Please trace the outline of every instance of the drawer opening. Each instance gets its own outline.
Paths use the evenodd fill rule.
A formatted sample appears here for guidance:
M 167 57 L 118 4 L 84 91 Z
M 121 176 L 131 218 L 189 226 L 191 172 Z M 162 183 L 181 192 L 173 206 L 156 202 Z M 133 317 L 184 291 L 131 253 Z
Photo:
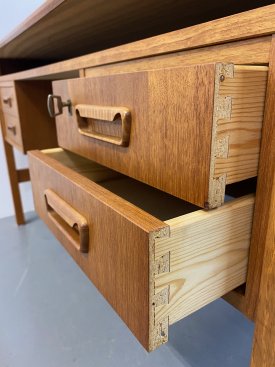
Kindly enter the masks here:
M 133 204 L 139 208 L 147 212 L 153 216 L 163 221 L 190 213 L 202 209 L 194 205 L 136 180 L 112 170 L 97 163 L 60 148 L 44 150 L 43 152 L 50 156 L 69 168 L 70 168 L 122 198 Z M 228 195 L 227 200 L 231 200 L 233 198 Z
M 122 174 L 106 167 L 61 148 L 44 150 L 43 152 L 50 156 L 69 168 L 70 168 L 124 199 L 157 218 L 164 221 L 202 209 L 197 206 L 136 180 Z M 256 177 L 245 181 L 228 185 L 225 197 L 225 202 L 229 201 L 247 194 L 255 192 L 256 182 Z

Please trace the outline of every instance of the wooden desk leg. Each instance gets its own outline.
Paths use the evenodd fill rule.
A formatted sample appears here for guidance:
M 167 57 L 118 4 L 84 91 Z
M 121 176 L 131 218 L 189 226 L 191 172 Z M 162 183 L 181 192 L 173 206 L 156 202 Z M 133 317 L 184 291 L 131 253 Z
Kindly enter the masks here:
M 260 285 L 259 292 L 253 296 L 257 301 L 254 342 L 251 363 L 251 367 L 268 367 L 275 366 L 275 36 L 273 36 L 270 60 L 269 76 L 266 103 L 266 115 L 263 128 L 261 154 L 258 181 L 258 188 L 260 200 L 256 225 L 257 243 L 259 249 L 264 249 L 263 265 L 261 269 Z
M 3 142 L 6 159 L 9 177 L 12 194 L 14 207 L 15 211 L 16 221 L 18 225 L 23 224 L 25 224 L 25 220 L 22 205 L 19 187 L 18 172 L 16 169 L 13 147 L 9 144 L 3 139 Z

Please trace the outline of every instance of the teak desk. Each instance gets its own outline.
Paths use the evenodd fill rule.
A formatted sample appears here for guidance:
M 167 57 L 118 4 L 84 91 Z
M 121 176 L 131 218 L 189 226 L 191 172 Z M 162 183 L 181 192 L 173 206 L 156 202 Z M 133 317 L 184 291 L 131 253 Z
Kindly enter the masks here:
M 85 93 L 85 89 L 78 89 L 78 78 L 88 89 L 90 77 L 100 83 L 106 79 L 111 87 L 125 81 L 122 75 L 150 75 L 150 81 L 155 80 L 153 71 L 170 69 L 173 78 L 173 70 L 182 70 L 194 77 L 194 70 L 204 70 L 211 75 L 215 67 L 205 65 L 222 65 L 222 72 L 217 83 L 222 83 L 230 73 L 231 65 L 241 72 L 252 72 L 251 79 L 254 84 L 252 92 L 266 83 L 261 137 L 260 142 L 260 152 L 255 147 L 256 137 L 251 140 L 253 155 L 257 157 L 258 167 L 256 195 L 253 217 L 246 281 L 246 285 L 225 295 L 225 299 L 254 321 L 256 325 L 251 365 L 257 367 L 270 367 L 275 365 L 275 293 L 273 289 L 275 284 L 275 184 L 274 180 L 275 148 L 274 128 L 275 120 L 275 4 L 238 14 L 113 48 L 15 73 L 0 76 L 1 106 L 1 126 L 17 220 L 18 225 L 25 222 L 17 183 L 30 179 L 28 170 L 16 170 L 13 155 L 12 147 L 18 148 L 23 152 L 57 146 L 55 122 L 49 117 L 46 106 L 47 95 L 52 93 L 52 87 L 61 94 L 67 95 L 67 89 L 74 85 L 77 100 L 77 93 Z M 54 17 L 59 6 L 64 6 L 64 1 L 49 1 L 31 18 L 0 49 L 0 57 L 19 57 L 28 58 L 28 52 L 34 60 L 38 58 L 39 53 L 27 51 L 31 48 L 27 37 L 29 29 L 37 23 L 38 28 L 42 33 L 50 16 Z M 51 214 L 53 209 L 57 214 L 67 213 L 66 224 L 70 223 L 72 215 L 78 226 L 81 247 L 74 249 L 83 253 L 87 252 L 87 229 L 84 218 L 76 213 L 50 189 L 46 189 L 44 193 L 48 210 L 57 224 L 61 226 L 58 216 Z M 74 109 L 80 117 L 110 120 L 115 120 L 118 112 L 122 117 L 129 112 L 122 106 L 114 112 L 110 107 L 104 110 L 75 103 Z M 154 331 L 154 341 L 148 344 L 142 336 L 148 334 L 138 326 L 133 326 L 134 332 L 146 348 L 151 350 L 166 340 L 168 330 L 161 324 L 160 328 Z M 130 133 L 130 140 L 119 139 L 121 132 L 114 129 L 110 135 L 115 134 L 111 144 L 131 146 L 135 142 Z M 168 259 L 163 256 L 155 265 L 154 275 L 169 272 Z M 169 294 L 163 290 L 153 300 L 154 309 L 169 303 Z M 38 160 L 44 160 L 39 152 L 31 153 L 32 177 L 37 177 L 36 167 Z M 99 135 L 86 128 L 85 120 L 79 120 L 79 129 L 82 134 L 97 139 Z M 219 150 L 215 150 L 214 159 L 225 157 L 224 146 L 229 142 L 225 139 L 218 140 Z M 57 117 L 58 139 L 66 149 L 68 144 L 62 135 L 61 117 Z M 106 192 L 92 186 L 88 189 L 95 190 L 98 200 L 107 201 Z M 198 100 L 206 82 L 197 73 L 197 81 Z M 228 105 L 224 104 L 212 113 L 223 113 L 222 118 L 233 118 L 226 115 Z M 105 164 L 113 168 L 114 164 L 107 156 L 107 147 L 104 151 Z M 82 155 L 91 158 L 90 154 L 96 156 L 97 152 L 87 153 L 83 147 Z M 9 70 L 9 64 L 3 58 L 2 69 Z M 259 101 L 256 97 L 253 101 L 251 108 L 257 108 Z M 156 177 L 156 183 L 151 184 L 158 188 L 167 187 L 159 183 Z M 173 193 L 174 189 L 172 185 L 162 190 Z M 191 194 L 190 202 L 202 206 L 199 201 L 194 201 Z M 88 180 L 85 179 L 78 184 L 83 188 Z M 118 305 L 122 318 L 126 311 Z M 202 111 L 202 101 L 199 101 L 197 110 Z M 75 152 L 79 149 L 70 144 L 70 150 Z M 45 157 L 45 168 L 52 161 Z M 63 122 L 72 121 L 69 113 Z M 37 194 L 40 186 L 33 181 Z M 18 38 L 22 43 L 22 49 L 18 48 Z M 136 89 L 141 81 L 138 77 L 135 85 Z M 11 64 L 15 67 L 20 67 L 18 61 Z M 167 236 L 164 229 L 158 236 Z M 64 177 L 70 171 L 66 168 L 63 172 Z M 34 38 L 33 42 L 41 42 L 41 38 Z M 188 190 L 179 196 L 190 195 Z M 107 291 L 107 299 L 114 299 Z M 188 84 L 191 95 L 193 84 Z M 150 183 L 150 179 L 144 178 L 143 182 Z M 250 150 L 248 142 L 243 148 Z M 123 135 L 129 131 L 124 126 Z M 73 79 L 67 86 L 66 79 Z M 81 261 L 77 260 L 80 266 L 85 268 Z M 212 88 L 209 83 L 209 89 L 205 88 L 205 93 Z M 99 154 L 97 161 L 103 161 Z M 129 324 L 134 325 L 134 321 L 130 319 Z M 70 176 L 76 180 L 80 176 Z M 78 49 L 78 55 L 84 50 Z M 133 177 L 139 173 L 130 173 Z M 221 191 L 221 185 L 215 192 Z M 176 93 L 171 98 L 178 98 Z M 56 170 L 61 167 L 58 162 Z M 134 210 L 131 215 L 139 213 Z M 85 39 L 86 48 L 89 42 Z M 141 214 L 140 223 L 144 220 Z M 68 39 L 68 47 L 72 40 Z M 125 171 L 123 167 L 117 171 Z M 190 107 L 191 111 L 196 100 Z M 105 139 L 110 140 L 109 134 Z M 38 211 L 42 210 L 38 204 Z M 57 44 L 54 38 L 53 45 Z

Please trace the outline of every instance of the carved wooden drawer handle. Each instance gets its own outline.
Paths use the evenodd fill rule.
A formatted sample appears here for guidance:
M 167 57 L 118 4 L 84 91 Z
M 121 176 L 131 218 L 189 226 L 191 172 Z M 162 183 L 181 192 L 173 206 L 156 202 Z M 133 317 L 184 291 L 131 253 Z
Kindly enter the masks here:
M 46 189 L 44 192 L 46 205 L 47 209 L 48 215 L 51 220 L 56 226 L 69 240 L 74 247 L 79 251 L 83 253 L 87 253 L 89 249 L 89 227 L 86 219 L 51 189 Z
M 128 108 L 122 107 L 99 106 L 93 105 L 79 104 L 75 106 L 77 118 L 78 126 L 80 134 L 99 140 L 113 144 L 125 147 L 129 145 L 131 124 L 131 114 Z M 91 120 L 101 120 L 107 123 L 113 123 L 119 121 L 121 125 L 121 132 L 120 136 L 116 136 L 99 133 L 93 130 L 92 125 L 88 122 Z

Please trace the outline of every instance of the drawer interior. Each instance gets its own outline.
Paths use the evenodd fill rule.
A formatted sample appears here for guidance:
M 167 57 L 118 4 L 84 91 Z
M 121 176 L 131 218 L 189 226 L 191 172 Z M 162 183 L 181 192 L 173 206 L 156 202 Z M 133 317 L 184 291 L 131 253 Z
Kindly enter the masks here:
M 60 148 L 48 149 L 42 152 L 61 163 L 65 166 L 79 173 L 83 176 L 96 183 L 159 219 L 164 221 L 202 209 L 194 205 L 136 180 L 80 156 Z M 226 201 L 232 200 L 233 196 L 227 195 Z M 236 189 L 233 195 L 237 197 Z
M 182 200 L 67 151 L 58 148 L 39 152 L 30 152 L 30 170 L 36 209 L 39 214 L 60 241 L 144 346 L 151 351 L 168 340 L 168 327 L 172 324 L 244 283 L 246 279 L 254 201 L 253 194 L 234 198 L 246 194 L 245 190 L 239 193 L 237 187 L 232 187 L 226 203 L 221 207 L 210 210 L 203 210 Z M 63 219 L 68 208 L 74 208 L 81 218 L 85 218 L 89 228 L 89 241 L 88 250 L 82 252 L 72 245 L 72 237 L 79 239 L 76 235 L 71 235 L 71 241 L 58 226 L 61 222 L 58 211 L 63 204 Z M 60 204 L 55 213 L 57 227 L 50 218 L 51 214 L 45 204 L 45 197 L 49 191 L 51 195 L 58 195 Z

